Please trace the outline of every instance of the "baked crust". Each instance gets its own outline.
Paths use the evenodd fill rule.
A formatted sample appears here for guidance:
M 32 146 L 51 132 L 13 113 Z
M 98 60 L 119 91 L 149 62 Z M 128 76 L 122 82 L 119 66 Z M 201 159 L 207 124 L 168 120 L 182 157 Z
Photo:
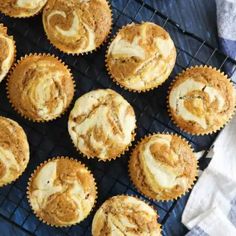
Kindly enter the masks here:
M 132 152 L 129 164 L 129 172 L 132 181 L 139 191 L 146 195 L 148 197 L 155 200 L 171 200 L 181 196 L 189 190 L 192 186 L 196 176 L 197 176 L 197 162 L 193 152 L 188 143 L 177 135 L 163 134 L 153 134 L 141 140 L 139 144 L 135 147 L 133 152 Z
M 97 194 L 96 185 L 93 176 L 85 166 L 78 161 L 64 157 L 60 157 L 41 164 L 32 175 L 28 185 L 28 197 L 32 208 L 36 215 L 44 222 L 53 226 L 69 226 L 80 222 L 88 216 L 96 201 Z
M 68 53 L 77 54 L 89 52 L 97 48 L 105 41 L 107 37 L 110 32 L 112 23 L 112 16 L 110 8 L 106 0 L 70 0 L 66 1 L 62 0 L 49 0 L 43 12 L 43 20 L 44 28 L 48 37 L 52 44 L 58 48 L 62 51 Z
M 157 223 L 157 214 L 154 209 L 144 202 L 135 197 L 122 195 L 118 195 L 111 198 L 104 202 L 95 214 L 92 225 L 92 236 L 118 235 L 132 235 L 139 236 L 143 235 L 156 236 L 161 235 L 161 229 L 160 224 Z
M 5 14 L 9 16 L 19 18 L 30 17 L 35 15 L 40 12 L 45 5 L 47 1 L 48 0 L 0 0 L 0 11 Z
M 183 130 L 192 134 L 207 134 L 215 132 L 223 127 L 231 118 L 235 110 L 235 90 L 229 79 L 222 73 L 214 68 L 200 66 L 190 68 L 178 75 L 171 87 L 168 100 L 170 114 L 174 122 Z
M 134 139 L 134 134 L 136 126 L 136 120 L 134 111 L 132 107 L 121 95 L 110 89 L 98 89 L 85 94 L 77 100 L 69 116 L 68 127 L 69 133 L 76 148 L 88 157 L 96 157 L 100 160 L 106 161 L 107 160 L 114 159 L 124 153 Z
M 36 55 L 30 55 L 23 58 L 16 64 L 8 80 L 8 94 L 10 101 L 15 109 L 23 116 L 34 121 L 48 121 L 56 118 L 62 115 L 71 103 L 74 93 L 74 83 L 69 69 L 60 61 L 56 58 L 50 55 L 34 54 Z
M 16 122 L 10 119 L 0 116 L 0 187 L 9 183 L 17 179 L 24 171 L 29 161 L 29 146 L 26 135 L 24 131 L 20 125 Z
M 3 80 L 9 71 L 14 61 L 16 52 L 15 47 L 15 43 L 12 36 L 9 36 L 7 33 L 7 28 L 0 24 L 0 46 L 1 44 L 0 51 L 0 82 Z
M 107 52 L 107 67 L 110 74 L 115 81 L 123 87 L 135 91 L 146 91 L 159 86 L 168 78 L 175 64 L 176 58 L 176 50 L 173 42 L 169 35 L 162 27 L 150 22 L 144 22 L 146 23 L 136 24 L 132 23 L 120 29 L 116 36 L 111 43 Z

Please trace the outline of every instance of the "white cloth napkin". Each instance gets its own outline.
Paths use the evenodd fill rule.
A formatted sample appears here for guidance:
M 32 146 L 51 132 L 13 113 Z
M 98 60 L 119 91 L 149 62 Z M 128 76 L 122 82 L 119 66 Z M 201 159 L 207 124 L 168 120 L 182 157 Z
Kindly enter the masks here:
M 221 235 L 230 236 L 236 236 L 236 115 L 231 122 L 219 135 L 214 145 L 213 152 L 213 158 L 207 168 L 202 174 L 193 189 L 190 196 L 182 216 L 182 222 L 191 231 L 186 235 L 191 236 L 223 236 Z

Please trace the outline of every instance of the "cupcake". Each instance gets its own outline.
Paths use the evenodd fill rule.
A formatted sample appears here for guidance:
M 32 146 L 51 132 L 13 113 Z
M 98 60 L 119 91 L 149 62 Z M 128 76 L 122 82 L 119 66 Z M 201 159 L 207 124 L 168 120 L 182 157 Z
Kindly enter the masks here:
M 62 115 L 71 103 L 74 93 L 74 82 L 69 69 L 58 59 L 50 55 L 42 54 L 26 56 L 19 61 L 18 61 L 8 79 L 8 96 L 11 103 L 15 109 L 23 116 L 31 120 L 40 122 L 52 120 Z
M 161 85 L 169 76 L 175 64 L 176 58 L 176 50 L 173 42 L 170 36 L 162 27 L 150 22 L 144 22 L 146 23 L 136 24 L 132 23 L 122 28 L 111 43 L 108 49 L 106 57 L 106 65 L 109 73 L 115 82 L 117 82 L 120 86 L 129 90 L 141 92 L 142 91 L 147 91 Z
M 235 109 L 235 91 L 233 86 L 229 79 L 222 73 L 214 68 L 205 66 L 198 66 L 187 69 L 177 76 L 171 87 L 168 100 L 169 110 L 171 117 L 175 124 L 183 130 L 191 134 L 200 135 L 209 134 L 215 132 L 220 129 L 229 121 L 233 114 Z
M 98 89 L 85 94 L 77 100 L 69 116 L 68 127 L 69 133 L 76 148 L 89 158 L 97 157 L 100 160 L 104 161 L 114 159 L 122 154 L 127 150 L 134 138 L 136 125 L 136 120 L 134 111 L 132 107 L 121 95 L 110 89 Z
M 94 50 L 100 46 L 106 39 L 110 33 L 112 22 L 112 16 L 110 8 L 106 0 L 85 0 L 80 1 L 76 0 L 49 0 L 43 12 L 43 20 L 44 28 L 46 32 L 48 38 L 55 47 L 66 53 L 73 54 L 80 54 L 90 52 Z
M 13 17 L 21 18 L 30 17 L 35 15 L 39 13 L 45 5 L 47 1 L 48 0 L 0 0 L 0 12 L 4 13 L 6 15 Z
M 92 174 L 90 172 L 84 165 L 77 161 L 66 157 L 59 157 L 42 163 L 31 176 L 28 186 L 28 190 L 27 194 L 31 207 L 38 218 L 48 225 L 61 227 L 73 225 L 82 221 L 88 216 L 95 204 L 97 195 L 96 184 Z
M 0 24 L 0 82 L 2 81 L 9 71 L 14 61 L 16 52 L 15 45 L 15 43 L 12 36 L 8 36 L 7 32 L 7 28 Z M 0 5 L 1 7 L 1 3 Z
M 23 173 L 26 168 L 29 161 L 29 146 L 26 135 L 24 131 L 20 125 L 16 122 L 10 119 L 0 116 L 0 187 L 1 187 L 15 180 Z
M 192 186 L 197 175 L 197 161 L 191 148 L 185 140 L 176 135 L 166 134 L 153 134 L 141 140 L 134 149 L 131 156 L 129 164 L 129 172 L 132 181 L 139 191 L 148 197 L 154 200 L 170 200 L 178 198 L 189 190 Z
M 119 195 L 111 198 L 104 202 L 95 215 L 92 224 L 92 236 L 117 235 L 129 235 L 142 236 L 146 235 L 151 236 L 161 236 L 161 226 L 157 222 L 158 215 L 154 209 L 144 202 L 135 197 L 123 195 Z

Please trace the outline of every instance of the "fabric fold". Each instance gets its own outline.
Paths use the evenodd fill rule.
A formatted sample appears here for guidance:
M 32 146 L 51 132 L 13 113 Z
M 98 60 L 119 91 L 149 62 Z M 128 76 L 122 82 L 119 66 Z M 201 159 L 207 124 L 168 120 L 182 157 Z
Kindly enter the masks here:
M 210 236 L 223 235 L 221 230 L 224 229 L 225 235 L 236 235 L 236 140 L 236 117 L 234 117 L 230 124 L 220 133 L 214 145 L 212 154 L 213 156 L 212 160 L 206 170 L 202 174 L 192 191 L 182 216 L 182 222 L 190 231 L 187 235 L 196 236 L 201 235 L 205 236 L 205 233 Z M 215 228 L 211 226 L 215 224 Z

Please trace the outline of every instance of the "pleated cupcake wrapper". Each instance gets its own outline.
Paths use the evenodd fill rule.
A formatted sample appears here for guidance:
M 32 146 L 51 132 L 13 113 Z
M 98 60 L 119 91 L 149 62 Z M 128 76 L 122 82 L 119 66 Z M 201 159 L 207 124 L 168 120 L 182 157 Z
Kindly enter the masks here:
M 132 174 L 131 165 L 133 153 L 136 149 L 144 140 L 153 136 L 154 135 L 163 134 L 167 135 L 171 135 L 179 138 L 185 142 L 192 151 L 194 155 L 194 151 L 193 149 L 187 140 L 182 137 L 181 136 L 174 133 L 165 132 L 161 132 L 159 133 L 152 133 L 145 136 L 137 143 L 132 152 L 129 160 L 128 167 L 128 171 L 130 179 L 133 185 L 136 189 L 139 192 L 144 196 L 151 201 L 167 202 L 170 201 L 176 200 L 180 198 L 190 191 L 193 187 L 198 177 L 198 173 L 199 167 L 197 158 L 196 160 L 196 172 L 195 177 L 192 181 L 192 182 L 186 190 L 186 191 L 181 194 L 181 195 L 168 199 L 156 199 L 151 197 L 144 193 L 136 183 L 135 179 Z
M 85 220 L 94 210 L 95 207 L 97 203 L 98 192 L 97 188 L 97 184 L 94 177 L 92 173 L 87 167 L 86 165 L 79 161 L 73 158 L 66 156 L 59 156 L 48 159 L 40 164 L 36 168 L 31 175 L 28 181 L 27 188 L 27 197 L 29 204 L 35 215 L 40 221 L 52 227 L 60 228 L 64 228 L 73 226 L 79 224 Z M 41 217 L 33 208 L 30 198 L 30 186 L 35 175 L 39 170 L 49 162 L 51 161 L 60 160 L 58 159 L 70 160 L 74 161 L 78 163 L 89 172 L 90 175 L 92 176 L 95 187 L 96 195 L 94 201 L 94 203 L 89 213 L 79 222 L 73 223 L 74 224 L 62 225 L 55 225 L 51 224 L 43 219 Z
M 94 49 L 89 51 L 83 52 L 68 52 L 55 45 L 52 41 L 48 35 L 47 31 L 45 29 L 46 27 L 44 26 L 44 22 L 43 18 L 42 18 L 44 30 L 44 32 L 46 36 L 46 37 L 51 45 L 55 48 L 68 55 L 76 56 L 83 55 L 81 56 L 86 55 L 88 55 L 93 53 L 97 51 L 103 46 L 105 45 L 108 40 L 110 36 L 112 31 L 113 21 L 113 17 L 112 8 L 110 2 L 107 1 L 108 5 L 111 15 L 111 25 L 108 33 L 107 34 L 107 35 L 103 42 Z
M 100 157 L 93 156 L 89 156 L 85 154 L 76 146 L 71 137 L 70 135 L 70 138 L 75 148 L 84 158 L 91 159 L 97 159 L 100 163 L 100 161 L 103 162 L 109 162 L 113 160 L 117 160 L 115 159 L 119 158 L 127 152 L 131 147 L 135 139 L 136 135 L 136 128 L 137 128 L 136 126 L 132 134 L 132 138 L 129 144 L 124 150 L 124 151 L 115 157 L 104 159 L 98 158 Z
M 171 121 L 181 130 L 190 135 L 201 136 L 214 134 L 225 127 L 231 120 L 235 114 L 236 110 L 236 105 L 235 103 L 234 110 L 230 115 L 227 121 L 223 125 L 216 129 L 211 131 L 201 132 L 190 132 L 190 131 L 185 129 L 179 125 L 172 115 L 171 108 L 170 109 L 169 99 L 170 93 L 175 83 L 185 72 L 190 70 L 194 68 L 209 68 L 213 70 L 218 72 L 226 78 L 233 87 L 235 92 L 235 89 L 233 83 L 229 79 L 223 72 L 216 68 L 211 66 L 201 65 L 199 66 L 192 66 L 183 71 L 179 73 L 171 83 L 171 84 L 168 89 L 167 104 L 167 110 L 169 114 Z
M 145 199 L 143 199 L 139 196 L 132 194 L 118 194 L 120 195 L 116 195 L 109 198 L 104 202 L 102 204 L 99 208 L 100 209 L 104 203 L 114 198 L 122 196 L 127 197 L 132 197 L 138 200 L 143 202 L 153 209 L 156 214 L 156 220 L 160 219 L 159 218 L 159 216 L 156 209 L 152 206 L 154 205 L 149 204 L 151 203 L 149 202 Z M 162 231 L 162 226 L 161 224 L 157 222 L 157 223 L 160 228 L 160 236 Z
M 46 0 L 46 2 L 42 7 L 42 8 L 33 14 L 28 16 L 15 16 L 17 15 L 7 13 L 0 11 L 3 15 L 13 18 L 18 19 L 25 19 L 34 17 L 38 15 L 42 12 L 44 7 L 46 6 L 47 2 Z
M 143 93 L 151 91 L 157 88 L 163 84 L 169 77 L 169 76 L 163 81 L 160 83 L 150 88 L 146 88 L 137 90 L 137 89 L 128 88 L 128 87 L 124 85 L 119 82 L 118 81 L 113 75 L 111 71 L 109 66 L 108 53 L 110 46 L 115 39 L 118 35 L 120 32 L 120 31 L 129 26 L 134 25 L 133 21 L 132 23 L 130 23 L 121 27 L 113 37 L 110 41 L 107 48 L 105 58 L 105 64 L 108 75 L 109 75 L 113 82 L 121 88 L 126 90 L 130 92 L 139 93 Z M 146 23 L 142 21 L 141 23 Z
M 30 117 L 27 116 L 23 113 L 15 106 L 11 100 L 10 94 L 9 91 L 9 81 L 14 71 L 19 64 L 21 62 L 25 59 L 29 57 L 40 56 L 45 56 L 57 59 L 68 71 L 73 82 L 74 91 L 73 92 L 73 96 L 74 96 L 76 85 L 73 76 L 69 67 L 60 59 L 54 55 L 53 54 L 41 53 L 30 53 L 20 58 L 12 67 L 8 75 L 7 80 L 7 87 L 6 85 L 7 95 L 8 99 L 13 109 L 22 117 L 30 121 L 38 123 L 43 123 L 52 121 L 62 117 L 68 110 L 71 105 L 73 98 L 71 100 L 70 104 L 66 107 L 62 113 L 57 116 L 52 118 L 48 120 L 38 119 L 34 119 Z
M 14 55 L 12 63 L 10 68 L 8 72 L 4 78 L 3 77 L 3 81 L 7 76 L 8 78 L 8 75 L 11 70 L 12 66 L 13 66 L 16 59 L 17 50 L 16 47 L 16 43 L 13 36 L 9 36 L 7 32 L 8 30 L 7 26 L 6 28 L 1 22 L 0 25 L 0 30 L 1 28 L 3 29 L 5 34 L 8 38 L 12 39 L 12 40 L 14 44 Z

